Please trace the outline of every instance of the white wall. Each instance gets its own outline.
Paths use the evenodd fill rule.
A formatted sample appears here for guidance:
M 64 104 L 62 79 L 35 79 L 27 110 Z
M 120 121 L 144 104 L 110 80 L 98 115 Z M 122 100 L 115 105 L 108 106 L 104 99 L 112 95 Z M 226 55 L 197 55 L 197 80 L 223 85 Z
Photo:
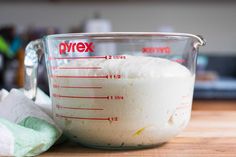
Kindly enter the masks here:
M 236 54 L 236 2 L 216 2 L 218 3 L 210 2 L 207 3 L 203 1 L 198 3 L 196 2 L 182 2 L 178 3 L 172 2 L 164 2 L 146 1 L 144 0 L 139 2 L 131 1 L 127 3 L 115 1 L 111 2 L 108 1 L 104 2 L 86 2 L 55 3 L 39 2 L 35 3 L 31 2 L 0 3 L 0 25 L 11 23 L 15 24 L 21 28 L 30 24 L 34 24 L 38 26 L 58 26 L 63 32 L 67 31 L 69 27 L 79 24 L 84 18 L 92 16 L 94 12 L 99 11 L 106 18 L 110 19 L 113 25 L 113 31 L 157 31 L 159 27 L 170 25 L 174 27 L 175 31 L 180 32 L 185 32 L 197 34 L 201 34 L 207 39 L 207 46 L 200 50 L 205 53 L 232 54 Z

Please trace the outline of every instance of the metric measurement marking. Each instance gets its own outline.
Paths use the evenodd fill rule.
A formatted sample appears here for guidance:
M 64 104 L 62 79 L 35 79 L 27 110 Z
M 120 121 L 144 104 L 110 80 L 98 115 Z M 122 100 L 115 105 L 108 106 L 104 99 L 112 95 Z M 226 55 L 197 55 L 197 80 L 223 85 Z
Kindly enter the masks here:
M 95 79 L 104 79 L 102 78 L 107 79 L 121 79 L 121 75 L 108 75 L 94 76 L 86 76 L 88 75 L 84 76 L 76 76 L 62 75 L 50 75 L 51 78 L 80 78 L 87 79 L 85 78 L 90 79 L 88 78 Z
M 65 67 L 57 66 L 53 67 L 52 65 L 51 69 L 54 70 L 60 69 L 61 70 L 65 70 L 63 69 L 70 70 L 99 70 L 103 68 L 99 67 Z
M 65 59 L 70 60 L 85 59 L 126 59 L 127 57 L 122 55 L 114 56 L 109 55 L 107 56 L 92 56 L 78 57 L 48 57 L 48 60 L 56 60 L 63 59 L 61 60 Z
M 72 107 L 62 106 L 57 104 L 56 107 L 56 108 L 61 109 L 66 109 L 79 110 L 103 110 L 105 109 L 99 108 L 88 108 L 76 107 Z
M 68 116 L 57 114 L 56 113 L 56 117 L 68 119 L 72 119 L 85 120 L 99 120 L 104 121 L 102 120 L 111 122 L 114 121 L 118 121 L 118 117 L 107 117 L 103 118 L 95 117 L 82 117 Z
M 74 99 L 72 98 L 77 99 L 75 98 L 80 99 L 100 99 L 115 100 L 122 100 L 125 98 L 122 96 L 78 96 L 66 95 L 62 95 L 54 93 L 53 95 L 52 93 L 53 97 L 62 98 L 70 98 Z
M 53 88 L 78 88 L 91 89 L 100 89 L 103 87 L 99 86 L 64 86 L 56 84 L 55 85 L 54 83 Z

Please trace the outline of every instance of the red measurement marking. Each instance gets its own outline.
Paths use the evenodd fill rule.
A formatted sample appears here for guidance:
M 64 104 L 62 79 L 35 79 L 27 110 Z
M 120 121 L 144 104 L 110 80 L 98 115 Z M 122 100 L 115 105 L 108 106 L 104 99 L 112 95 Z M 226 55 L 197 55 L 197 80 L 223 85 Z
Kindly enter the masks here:
M 119 75 L 107 75 L 109 79 L 120 79 L 121 77 L 121 75 L 117 74 Z
M 68 119 L 72 119 L 85 120 L 99 120 L 104 121 L 102 120 L 106 121 L 110 121 L 110 122 L 114 121 L 118 121 L 118 117 L 111 117 L 99 118 L 95 117 L 97 118 L 93 117 L 82 117 L 68 116 L 56 114 L 56 117 Z
M 187 61 L 184 59 L 172 59 L 172 61 L 180 63 L 183 63 Z
M 69 107 L 58 105 L 55 106 L 59 109 L 66 109 L 79 110 L 105 110 L 101 108 L 88 108 L 74 107 Z
M 123 100 L 125 98 L 122 96 L 109 96 L 108 99 L 113 100 Z
M 73 76 L 59 75 L 50 75 L 51 78 L 104 78 L 108 79 L 108 75 L 102 76 Z
M 168 54 L 172 53 L 171 52 L 171 51 L 170 47 L 143 47 L 142 49 L 142 53 L 150 53 L 148 54 L 153 53 Z
M 118 117 L 110 117 L 109 116 L 108 121 L 112 122 L 113 121 L 118 121 Z
M 50 75 L 51 78 L 86 78 L 90 79 L 88 78 L 94 79 L 98 79 L 96 78 L 103 79 L 101 78 L 110 79 L 121 79 L 121 75 L 110 75 L 96 76 L 75 76 L 61 75 Z
M 48 60 L 58 60 L 63 59 L 61 60 L 65 59 L 70 60 L 87 59 L 126 59 L 126 56 L 121 55 L 115 56 L 107 55 L 109 56 L 92 56 L 78 57 L 48 57 Z
M 84 57 L 48 57 L 48 60 L 58 60 L 63 59 L 61 60 L 65 59 L 70 60 L 85 59 L 107 59 L 107 56 L 86 56 Z
M 100 89 L 103 87 L 97 86 L 63 86 L 55 84 L 52 86 L 55 88 L 78 88 L 91 89 Z
M 71 98 L 86 99 L 109 99 L 109 96 L 75 96 L 65 95 L 53 94 L 54 97 L 65 98 Z
M 86 99 L 101 99 L 116 100 L 123 100 L 124 98 L 124 96 L 77 96 L 65 95 L 55 94 L 54 92 L 53 96 L 55 97 L 62 98 L 71 98 Z
M 50 68 L 54 70 L 59 69 L 65 69 L 68 70 L 66 69 L 71 70 L 98 70 L 103 68 L 100 67 L 52 67 Z
M 106 59 L 126 59 L 127 57 L 122 55 L 114 56 L 108 55 L 110 56 L 106 56 Z

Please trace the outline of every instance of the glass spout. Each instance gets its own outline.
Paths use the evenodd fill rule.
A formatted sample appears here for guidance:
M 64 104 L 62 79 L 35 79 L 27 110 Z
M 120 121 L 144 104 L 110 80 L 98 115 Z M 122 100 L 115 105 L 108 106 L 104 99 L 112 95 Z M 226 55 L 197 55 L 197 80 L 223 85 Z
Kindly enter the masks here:
M 194 48 L 196 48 L 196 49 L 200 47 L 201 46 L 207 45 L 206 44 L 206 40 L 200 35 L 194 35 L 193 38 L 194 36 L 197 40 L 198 41 L 194 43 Z

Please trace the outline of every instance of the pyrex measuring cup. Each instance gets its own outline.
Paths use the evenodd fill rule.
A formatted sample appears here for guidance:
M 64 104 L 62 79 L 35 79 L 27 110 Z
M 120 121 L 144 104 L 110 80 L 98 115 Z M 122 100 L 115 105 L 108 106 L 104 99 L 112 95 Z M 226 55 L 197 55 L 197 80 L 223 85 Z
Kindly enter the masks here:
M 37 80 L 37 68 L 39 60 L 44 53 L 47 68 L 49 83 L 50 93 L 53 109 L 53 118 L 68 136 L 80 143 L 88 146 L 106 148 L 135 148 L 153 146 L 167 141 L 176 135 L 185 128 L 190 118 L 194 83 L 197 52 L 199 47 L 205 44 L 204 40 L 199 36 L 181 33 L 91 33 L 86 34 L 66 34 L 50 35 L 38 40 L 30 42 L 26 48 L 25 61 L 25 94 L 29 97 L 35 99 Z

